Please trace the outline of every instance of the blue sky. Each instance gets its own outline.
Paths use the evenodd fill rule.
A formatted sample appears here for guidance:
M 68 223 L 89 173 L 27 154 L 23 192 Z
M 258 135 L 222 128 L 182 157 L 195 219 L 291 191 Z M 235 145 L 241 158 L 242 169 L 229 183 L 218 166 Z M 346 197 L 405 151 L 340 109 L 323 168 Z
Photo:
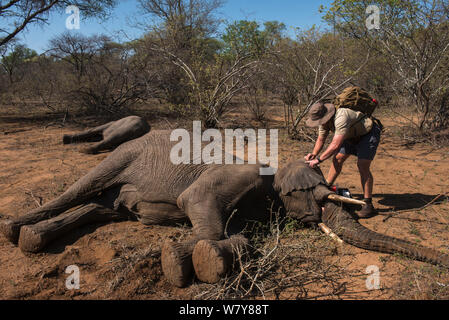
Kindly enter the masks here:
M 289 34 L 293 34 L 293 28 L 297 27 L 304 28 L 310 27 L 315 24 L 322 25 L 321 16 L 318 11 L 320 4 L 329 5 L 331 0 L 314 1 L 298 0 L 227 0 L 222 8 L 219 9 L 218 16 L 223 19 L 230 21 L 245 19 L 261 22 L 276 20 L 282 22 L 287 25 Z M 81 20 L 79 32 L 88 35 L 99 33 L 105 34 L 115 38 L 120 35 L 121 39 L 136 38 L 142 34 L 142 30 L 132 27 L 136 18 L 142 17 L 139 9 L 138 2 L 133 0 L 122 0 L 114 10 L 111 17 L 107 21 L 103 22 L 95 20 Z M 53 13 L 48 24 L 43 26 L 33 26 L 19 36 L 22 42 L 39 53 L 43 52 L 47 46 L 50 39 L 59 34 L 66 31 L 65 22 L 69 15 L 64 12 Z

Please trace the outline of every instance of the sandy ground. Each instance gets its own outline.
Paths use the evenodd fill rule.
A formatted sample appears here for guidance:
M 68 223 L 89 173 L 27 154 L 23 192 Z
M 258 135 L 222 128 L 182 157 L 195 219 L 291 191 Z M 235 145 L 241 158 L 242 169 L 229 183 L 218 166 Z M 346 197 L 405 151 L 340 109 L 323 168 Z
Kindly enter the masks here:
M 71 233 L 39 254 L 25 254 L 0 236 L 0 299 L 55 299 L 193 299 L 192 288 L 177 289 L 169 285 L 163 276 L 160 264 L 160 246 L 166 238 L 177 239 L 184 236 L 185 230 L 180 227 L 144 226 L 137 222 L 128 222 L 89 226 Z M 406 147 L 393 135 L 395 123 L 385 118 L 386 130 L 372 168 L 375 179 L 374 203 L 381 213 L 375 217 L 361 222 L 372 230 L 405 239 L 449 253 L 449 203 L 447 197 L 442 197 L 423 210 L 418 210 L 439 195 L 449 192 L 449 147 L 442 147 L 436 150 L 430 146 L 420 145 Z M 82 145 L 62 146 L 62 134 L 79 131 L 80 127 L 70 126 L 60 128 L 53 126 L 45 128 L 44 124 L 10 120 L 2 122 L 0 129 L 0 219 L 21 215 L 61 194 L 69 186 L 105 158 L 108 154 L 86 155 L 78 152 Z M 314 298 L 370 299 L 426 299 L 441 298 L 441 293 L 449 284 L 448 274 L 425 263 L 411 261 L 402 257 L 361 250 L 346 244 L 341 244 L 336 255 L 326 258 L 346 268 L 349 274 L 360 274 L 343 280 L 344 290 L 332 295 L 315 295 Z M 313 148 L 311 143 L 288 140 L 281 131 L 279 139 L 280 166 L 289 160 L 302 157 Z M 356 198 L 362 196 L 355 159 L 349 159 L 338 182 L 340 186 L 348 187 Z M 80 290 L 67 290 L 65 284 L 67 277 L 65 270 L 68 265 L 77 265 L 80 270 Z M 366 286 L 366 268 L 372 265 L 378 267 L 380 278 L 380 290 L 368 290 Z M 292 298 L 291 289 L 282 294 L 280 298 Z M 401 211 L 384 221 L 392 209 Z M 326 175 L 330 163 L 322 163 L 323 171 Z M 161 123 L 152 123 L 153 127 L 165 127 Z M 305 231 L 300 229 L 295 231 L 299 234 Z M 317 284 L 314 289 L 320 290 Z

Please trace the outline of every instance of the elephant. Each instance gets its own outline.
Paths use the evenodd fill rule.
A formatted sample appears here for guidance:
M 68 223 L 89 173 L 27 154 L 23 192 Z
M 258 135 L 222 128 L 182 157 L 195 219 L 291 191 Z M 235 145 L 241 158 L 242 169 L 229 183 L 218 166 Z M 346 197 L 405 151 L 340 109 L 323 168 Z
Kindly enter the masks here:
M 39 252 L 49 243 L 73 229 L 89 223 L 135 219 L 146 225 L 178 223 L 188 221 L 192 227 L 192 237 L 179 243 L 167 240 L 162 244 L 161 255 L 162 270 L 169 282 L 181 288 L 193 282 L 194 274 L 202 282 L 215 283 L 231 271 L 236 250 L 249 250 L 248 238 L 240 231 L 245 222 L 252 220 L 262 221 L 268 219 L 266 212 L 267 203 L 286 216 L 311 226 L 322 222 L 345 242 L 361 248 L 386 253 L 400 253 L 411 258 L 449 267 L 449 256 L 433 249 L 371 231 L 362 225 L 340 202 L 344 199 L 330 190 L 320 170 L 311 168 L 302 160 L 291 161 L 271 175 L 260 175 L 260 168 L 268 166 L 261 164 L 242 164 L 190 163 L 172 164 L 169 154 L 174 144 L 170 139 L 170 131 L 156 130 L 119 146 L 98 165 L 68 188 L 62 195 L 24 215 L 0 223 L 0 232 L 11 242 L 16 244 L 24 252 Z
M 80 151 L 87 154 L 96 154 L 103 151 L 112 150 L 121 144 L 127 141 L 138 138 L 142 136 L 150 131 L 150 125 L 145 120 L 138 116 L 129 116 L 115 121 L 109 122 L 105 124 L 85 131 L 80 133 L 70 135 L 66 133 L 63 137 L 63 144 L 67 144 L 83 142 L 98 142 L 91 146 L 83 149 Z

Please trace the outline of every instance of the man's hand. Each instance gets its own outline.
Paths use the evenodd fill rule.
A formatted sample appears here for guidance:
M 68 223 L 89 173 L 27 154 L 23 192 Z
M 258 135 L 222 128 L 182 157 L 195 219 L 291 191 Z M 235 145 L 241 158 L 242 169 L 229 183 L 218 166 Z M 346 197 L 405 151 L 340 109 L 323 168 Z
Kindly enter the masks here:
M 308 163 L 311 168 L 315 168 L 320 162 L 319 163 L 318 159 L 314 159 L 310 161 L 306 161 L 307 165 Z
M 306 161 L 310 161 L 315 159 L 316 157 L 316 155 L 311 153 L 308 154 L 304 157 Z

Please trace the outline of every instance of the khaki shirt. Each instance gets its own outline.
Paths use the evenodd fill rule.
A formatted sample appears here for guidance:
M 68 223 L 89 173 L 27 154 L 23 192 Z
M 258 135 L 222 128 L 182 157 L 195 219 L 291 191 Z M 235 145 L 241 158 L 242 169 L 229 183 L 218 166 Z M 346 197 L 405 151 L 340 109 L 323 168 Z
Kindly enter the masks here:
M 373 121 L 369 117 L 363 118 L 365 115 L 361 112 L 355 111 L 348 108 L 339 108 L 336 112 L 332 122 L 332 119 L 325 124 L 319 126 L 319 136 L 327 136 L 330 131 L 335 132 L 335 135 L 344 135 L 345 139 L 350 139 L 362 136 L 370 132 L 373 126 Z

